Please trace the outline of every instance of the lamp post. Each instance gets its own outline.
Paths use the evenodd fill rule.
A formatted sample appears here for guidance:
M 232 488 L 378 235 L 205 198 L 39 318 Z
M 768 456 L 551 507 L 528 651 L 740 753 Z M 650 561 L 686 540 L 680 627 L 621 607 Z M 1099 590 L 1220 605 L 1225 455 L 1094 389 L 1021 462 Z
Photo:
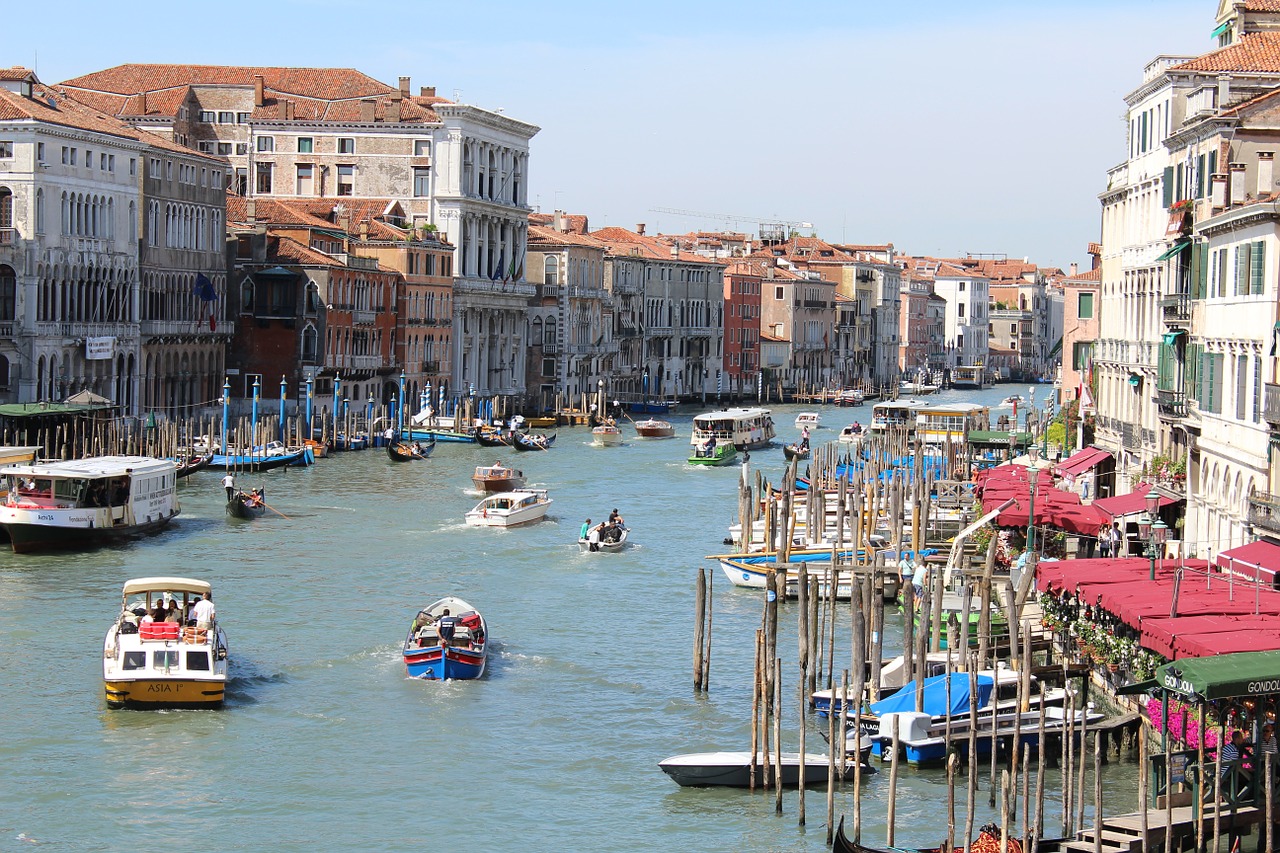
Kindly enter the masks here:
M 1158 514 L 1160 495 L 1154 489 L 1147 494 L 1145 501 L 1146 511 L 1139 523 L 1139 535 L 1145 544 L 1145 554 L 1150 560 L 1149 580 L 1155 581 L 1156 561 L 1158 556 L 1162 556 L 1163 547 L 1167 540 L 1168 526 L 1159 518 Z

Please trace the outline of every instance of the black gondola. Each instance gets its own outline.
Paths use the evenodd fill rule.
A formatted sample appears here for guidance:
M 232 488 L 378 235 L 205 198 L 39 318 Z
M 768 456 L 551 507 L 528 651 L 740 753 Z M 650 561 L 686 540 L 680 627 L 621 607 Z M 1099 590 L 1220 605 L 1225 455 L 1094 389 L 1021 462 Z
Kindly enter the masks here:
M 550 436 L 540 435 L 524 435 L 516 433 L 512 435 L 513 445 L 517 451 L 539 451 L 548 450 L 554 443 L 557 434 L 553 432 Z
M 511 446 L 511 441 L 504 436 L 501 431 L 495 430 L 481 430 L 476 433 L 477 444 L 487 447 L 507 447 Z
M 401 462 L 412 461 L 428 458 L 435 447 L 435 441 L 425 444 L 398 440 L 393 440 L 385 446 L 389 457 L 392 461 Z
M 228 515 L 235 518 L 250 519 L 257 518 L 265 515 L 267 507 L 260 491 L 249 492 L 237 491 L 227 503 L 226 511 Z
M 179 456 L 175 460 L 178 464 L 175 474 L 177 478 L 184 478 L 204 468 L 209 466 L 213 458 L 213 452 L 204 455 L 194 454 Z
M 844 820 L 843 815 L 833 836 L 832 849 L 833 853 L 888 853 L 885 849 L 866 846 L 849 839 L 843 832 Z M 971 853 L 991 853 L 1000 849 L 1000 828 L 995 824 L 988 824 L 981 828 L 977 837 L 969 846 Z M 1021 841 L 1011 836 L 1008 840 L 1008 853 L 1022 853 Z M 917 849 L 918 853 L 941 853 L 946 844 L 937 847 Z M 954 853 L 963 853 L 964 849 L 963 843 L 955 848 Z
M 805 459 L 810 457 L 810 448 L 806 445 L 792 445 L 783 446 L 784 457 L 788 460 L 795 459 Z

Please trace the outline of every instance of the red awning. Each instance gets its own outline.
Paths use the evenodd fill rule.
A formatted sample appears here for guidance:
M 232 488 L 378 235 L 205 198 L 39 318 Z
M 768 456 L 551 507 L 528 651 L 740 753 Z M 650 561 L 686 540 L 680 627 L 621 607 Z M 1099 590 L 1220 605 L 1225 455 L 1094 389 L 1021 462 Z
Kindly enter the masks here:
M 1075 593 L 1079 587 L 1083 596 L 1091 592 L 1086 601 L 1094 604 L 1099 586 L 1147 579 L 1149 572 L 1149 560 L 1144 558 L 1101 558 L 1038 562 L 1036 569 L 1036 585 L 1041 591 L 1056 592 L 1063 591 Z M 1171 561 L 1166 561 L 1166 566 L 1159 571 L 1158 577 L 1172 577 L 1176 565 Z M 1202 561 L 1196 561 L 1196 566 L 1202 570 L 1206 564 Z
M 1101 527 L 1110 523 L 1110 518 L 1095 506 L 1091 505 L 1060 505 L 1052 507 L 1050 523 L 1067 532 L 1084 536 L 1095 536 Z
M 1147 494 L 1152 490 L 1151 485 L 1142 482 L 1129 494 L 1095 500 L 1093 505 L 1105 512 L 1113 518 L 1144 512 Z M 1161 494 L 1158 506 L 1162 507 L 1176 503 L 1177 499 Z
M 1215 564 L 1224 569 L 1251 579 L 1256 575 L 1264 583 L 1273 584 L 1276 575 L 1280 573 L 1280 545 L 1263 540 L 1223 551 L 1216 557 Z
M 1273 627 L 1265 630 L 1254 629 L 1179 637 L 1175 651 L 1178 657 L 1201 657 L 1242 652 L 1276 650 L 1280 649 L 1280 631 Z
M 1141 642 L 1142 646 L 1170 659 L 1191 656 L 1186 650 L 1192 644 L 1203 646 L 1207 642 L 1206 635 L 1264 631 L 1269 632 L 1280 631 L 1274 616 L 1191 615 L 1172 618 L 1148 618 L 1143 621 Z M 1258 646 L 1257 650 L 1280 648 L 1280 645 Z
M 1089 446 L 1077 452 L 1056 467 L 1056 471 L 1060 476 L 1073 477 L 1099 464 L 1105 460 L 1111 458 L 1111 453 L 1100 448 Z

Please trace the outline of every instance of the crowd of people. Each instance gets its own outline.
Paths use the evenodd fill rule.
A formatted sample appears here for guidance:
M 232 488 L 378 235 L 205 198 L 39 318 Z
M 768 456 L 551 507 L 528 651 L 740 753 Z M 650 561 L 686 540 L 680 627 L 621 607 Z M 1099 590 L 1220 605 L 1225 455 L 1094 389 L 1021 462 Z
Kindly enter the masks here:
M 615 543 L 621 540 L 626 526 L 616 507 L 614 508 L 606 521 L 593 526 L 591 518 L 586 519 L 580 529 L 580 539 L 588 543 L 590 551 L 598 551 L 601 544 Z

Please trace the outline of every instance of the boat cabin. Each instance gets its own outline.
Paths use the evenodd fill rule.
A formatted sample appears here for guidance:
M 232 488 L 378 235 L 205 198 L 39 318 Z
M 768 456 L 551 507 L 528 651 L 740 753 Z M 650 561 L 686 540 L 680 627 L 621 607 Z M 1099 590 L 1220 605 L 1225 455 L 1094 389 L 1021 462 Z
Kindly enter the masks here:
M 903 428 L 914 431 L 917 421 L 917 413 L 928 404 L 914 399 L 901 399 L 892 401 L 883 401 L 872 405 L 872 415 L 869 428 L 874 431 L 882 431 L 892 428 Z
M 766 409 L 751 408 L 747 409 L 727 409 L 695 416 L 690 444 L 699 447 L 705 446 L 713 436 L 718 444 L 731 443 L 739 450 L 749 450 L 768 445 L 774 439 L 776 432 L 771 412 Z

